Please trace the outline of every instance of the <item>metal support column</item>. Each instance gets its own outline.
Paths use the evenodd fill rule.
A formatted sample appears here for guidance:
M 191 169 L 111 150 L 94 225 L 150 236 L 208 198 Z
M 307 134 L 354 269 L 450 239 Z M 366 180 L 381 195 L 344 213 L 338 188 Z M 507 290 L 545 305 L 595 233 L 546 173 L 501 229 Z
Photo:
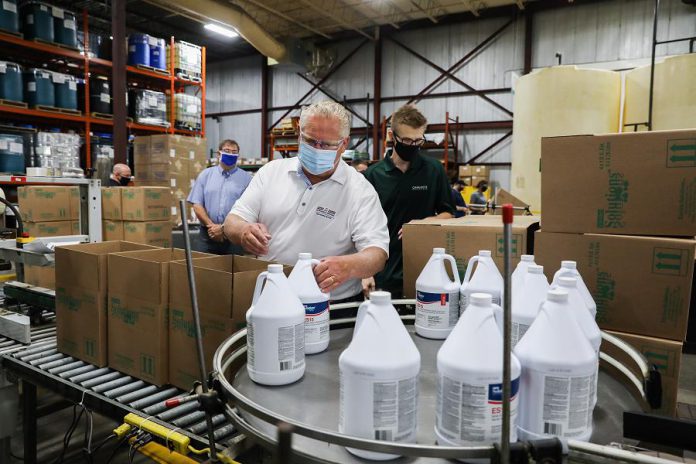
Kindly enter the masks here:
M 268 134 L 267 126 L 268 122 L 268 85 L 269 70 L 267 57 L 261 56 L 262 61 L 261 68 L 261 147 L 260 156 L 263 157 L 266 153 L 268 142 L 267 138 Z M 268 156 L 270 160 L 270 155 L 268 155 Z
M 381 152 L 380 133 L 381 111 L 381 103 L 382 57 L 382 51 L 383 47 L 382 36 L 379 26 L 376 31 L 376 39 L 374 43 L 374 71 L 373 92 L 374 98 L 372 124 L 372 160 L 378 160 Z
M 37 462 L 37 418 L 36 414 L 37 404 L 37 389 L 35 384 L 24 381 L 22 383 L 22 413 L 23 429 L 24 451 L 24 463 L 29 464 L 33 464 Z
M 658 17 L 659 16 L 660 0 L 655 0 L 654 9 L 653 32 L 650 75 L 648 121 L 648 130 L 652 131 L 653 127 L 653 111 L 654 89 L 654 77 L 656 53 L 656 48 L 658 44 L 657 39 Z
M 81 234 L 89 236 L 89 243 L 102 242 L 102 215 L 101 192 L 101 179 L 91 179 L 88 185 L 80 185 L 81 207 L 81 216 L 80 220 L 81 230 Z M 86 201 L 84 201 L 86 195 Z
M 126 0 L 112 0 L 111 5 L 112 49 L 112 90 L 113 112 L 113 131 L 114 163 L 126 163 L 127 157 L 126 99 L 126 54 L 124 44 L 126 40 Z
M 533 37 L 533 16 L 532 7 L 530 4 L 524 14 L 525 22 L 524 51 L 524 67 L 523 74 L 529 74 L 532 69 L 532 59 Z

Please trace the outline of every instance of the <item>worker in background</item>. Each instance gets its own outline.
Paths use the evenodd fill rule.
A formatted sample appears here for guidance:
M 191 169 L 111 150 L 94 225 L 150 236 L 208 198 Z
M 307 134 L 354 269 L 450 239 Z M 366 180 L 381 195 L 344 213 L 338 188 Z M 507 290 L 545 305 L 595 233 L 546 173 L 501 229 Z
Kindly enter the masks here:
M 367 170 L 369 166 L 366 160 L 358 160 L 352 162 L 352 165 L 359 173 L 364 174 Z
M 251 181 L 251 175 L 236 166 L 239 154 L 239 146 L 236 141 L 227 139 L 219 143 L 218 164 L 204 170 L 198 177 L 187 199 L 192 206 L 196 215 L 200 222 L 200 236 L 203 246 L 201 251 L 216 254 L 243 254 L 243 249 L 227 241 L 223 233 L 223 224 L 227 215 L 249 185 Z
M 109 181 L 109 186 L 112 187 L 127 186 L 132 180 L 131 170 L 129 166 L 125 164 L 119 163 L 114 165 Z
M 488 189 L 488 182 L 482 179 L 477 185 L 477 190 L 472 193 L 470 197 L 469 208 L 472 215 L 484 215 L 487 210 L 487 200 L 484 194 Z
M 452 183 L 452 188 L 451 192 L 452 196 L 452 200 L 456 210 L 455 211 L 454 218 L 459 218 L 465 216 L 467 212 L 467 208 L 466 204 L 462 195 L 463 190 L 466 185 L 464 181 L 460 179 L 455 178 Z
M 391 119 L 391 126 L 387 135 L 393 142 L 393 148 L 387 152 L 383 160 L 371 166 L 366 173 L 366 179 L 376 188 L 382 207 L 387 215 L 390 239 L 389 258 L 384 270 L 371 279 L 366 280 L 363 285 L 366 292 L 375 287 L 392 292 L 397 298 L 403 294 L 403 262 L 402 241 L 403 225 L 413 220 L 431 217 L 444 218 L 452 218 L 455 211 L 449 180 L 440 161 L 420 154 L 420 148 L 426 141 L 424 137 L 427 121 L 424 115 L 413 105 L 405 105 L 395 111 Z
M 382 269 L 388 257 L 389 243 L 386 217 L 380 206 L 378 195 L 365 178 L 340 158 L 349 143 L 350 115 L 344 107 L 332 101 L 322 101 L 303 108 L 300 118 L 299 152 L 297 157 L 271 161 L 260 169 L 225 221 L 224 233 L 233 242 L 242 245 L 245 250 L 261 258 L 294 265 L 300 252 L 309 252 L 321 262 L 314 267 L 315 278 L 322 291 L 330 293 L 332 302 L 361 299 L 361 279 L 374 275 Z

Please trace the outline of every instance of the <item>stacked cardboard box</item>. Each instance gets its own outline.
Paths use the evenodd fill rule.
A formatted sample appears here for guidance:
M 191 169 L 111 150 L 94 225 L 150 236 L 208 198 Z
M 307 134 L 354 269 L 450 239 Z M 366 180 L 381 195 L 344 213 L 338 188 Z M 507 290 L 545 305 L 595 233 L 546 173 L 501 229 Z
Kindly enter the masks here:
M 484 180 L 489 182 L 489 170 L 488 166 L 472 165 L 459 166 L 459 178 L 465 181 L 468 186 L 476 187 L 479 182 Z
M 181 223 L 179 208 L 179 200 L 186 199 L 196 179 L 202 170 L 206 168 L 208 158 L 205 138 L 199 138 L 176 135 L 137 136 L 134 142 L 134 165 L 137 185 L 166 187 L 171 190 L 172 200 L 169 206 L 171 219 L 176 224 Z
M 645 353 L 647 346 L 664 346 L 678 359 L 657 365 L 672 381 L 664 386 L 663 413 L 675 414 L 680 350 L 686 334 L 694 270 L 696 223 L 696 130 L 671 131 L 543 138 L 542 143 L 542 231 L 537 233 L 535 252 L 538 263 L 544 266 L 550 278 L 563 259 L 574 259 L 597 304 L 597 321 L 601 328 L 619 332 L 631 344 Z M 660 189 L 655 188 L 654 179 L 660 179 Z
M 103 226 L 102 230 L 104 240 L 121 240 L 163 247 L 169 247 L 171 243 L 171 236 L 172 224 L 170 220 L 171 190 L 165 187 L 110 187 L 102 189 L 102 206 Z

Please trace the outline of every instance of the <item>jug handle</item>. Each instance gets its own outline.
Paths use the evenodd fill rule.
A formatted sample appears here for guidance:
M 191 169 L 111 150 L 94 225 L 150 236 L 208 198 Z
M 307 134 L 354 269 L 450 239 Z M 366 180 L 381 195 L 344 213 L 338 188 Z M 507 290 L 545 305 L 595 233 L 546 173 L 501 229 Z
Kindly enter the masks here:
M 461 283 L 455 260 L 451 255 L 447 255 L 443 258 L 450 263 L 453 277 L 455 279 L 452 281 L 458 285 L 461 285 Z
M 468 263 L 464 278 L 463 283 L 467 283 L 470 281 L 471 275 L 473 271 L 473 265 L 479 261 L 479 257 L 480 256 L 476 255 L 471 257 Z
M 316 266 L 316 265 L 320 264 L 320 260 L 316 259 L 312 259 L 311 262 L 312 267 Z
M 261 273 L 260 273 L 257 278 L 252 301 L 252 306 L 255 306 L 260 295 L 263 285 L 264 281 L 268 278 L 268 273 L 269 272 L 265 271 Z

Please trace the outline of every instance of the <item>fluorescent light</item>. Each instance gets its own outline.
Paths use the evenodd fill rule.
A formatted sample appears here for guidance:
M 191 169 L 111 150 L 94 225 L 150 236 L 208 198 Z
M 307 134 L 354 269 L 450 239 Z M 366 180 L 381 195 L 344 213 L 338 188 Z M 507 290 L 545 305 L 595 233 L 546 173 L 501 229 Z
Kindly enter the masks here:
M 230 38 L 233 38 L 238 36 L 237 32 L 233 30 L 219 25 L 214 23 L 210 23 L 203 26 L 206 29 L 212 31 Z

